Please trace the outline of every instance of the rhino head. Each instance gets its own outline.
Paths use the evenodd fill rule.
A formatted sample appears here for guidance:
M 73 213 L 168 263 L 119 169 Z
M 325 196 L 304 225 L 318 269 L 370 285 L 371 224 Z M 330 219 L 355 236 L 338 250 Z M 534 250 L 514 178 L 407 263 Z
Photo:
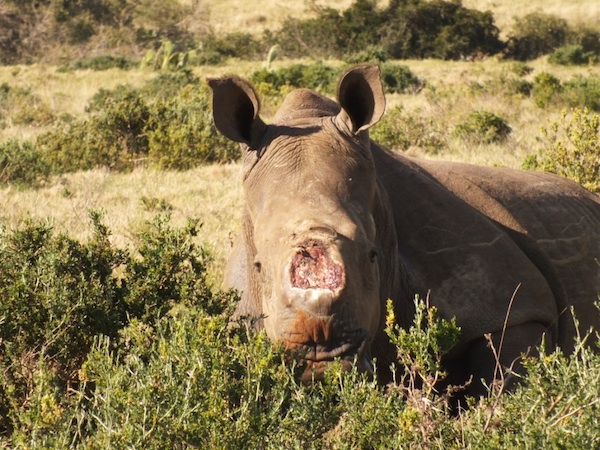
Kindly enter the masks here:
M 229 284 L 243 291 L 241 310 L 247 315 L 264 317 L 262 322 L 269 338 L 299 352 L 308 365 L 304 379 L 320 378 L 328 362 L 340 358 L 345 369 L 356 363 L 360 370 L 371 370 L 371 358 L 387 342 L 383 334 L 385 303 L 395 290 L 398 277 L 397 245 L 387 198 L 378 184 L 367 130 L 381 118 L 385 108 L 385 99 L 378 67 L 361 65 L 343 74 L 338 87 L 337 103 L 306 89 L 298 89 L 288 95 L 269 125 L 261 119 L 258 95 L 247 81 L 235 76 L 208 80 L 213 92 L 214 121 L 218 130 L 229 139 L 240 143 L 243 154 L 243 184 L 246 203 L 239 251 L 235 251 L 228 267 Z

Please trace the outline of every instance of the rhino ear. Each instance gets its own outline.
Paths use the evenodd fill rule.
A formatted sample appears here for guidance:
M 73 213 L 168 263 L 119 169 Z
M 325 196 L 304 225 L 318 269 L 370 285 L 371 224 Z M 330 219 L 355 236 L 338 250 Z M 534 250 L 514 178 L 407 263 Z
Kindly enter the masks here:
M 343 123 L 356 134 L 373 126 L 380 120 L 385 110 L 385 97 L 382 84 L 380 71 L 378 66 L 368 65 L 363 65 L 351 68 L 342 76 L 338 88 L 338 101 L 342 108 L 338 116 L 337 120 Z
M 256 149 L 261 137 L 266 129 L 266 125 L 259 116 L 260 103 L 255 91 L 248 82 L 238 77 L 226 77 L 224 78 L 208 79 L 207 81 L 213 92 L 213 116 L 216 128 L 225 136 L 233 141 L 246 144 L 252 149 Z

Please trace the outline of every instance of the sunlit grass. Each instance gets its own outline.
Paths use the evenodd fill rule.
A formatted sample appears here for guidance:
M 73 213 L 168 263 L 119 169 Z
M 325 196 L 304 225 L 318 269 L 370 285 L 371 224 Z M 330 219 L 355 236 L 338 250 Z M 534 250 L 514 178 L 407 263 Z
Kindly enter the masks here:
M 85 240 L 89 238 L 90 231 L 88 210 L 102 211 L 104 222 L 112 232 L 111 239 L 117 247 L 132 247 L 140 230 L 144 229 L 149 221 L 158 214 L 170 214 L 172 226 L 184 226 L 188 218 L 198 219 L 201 225 L 198 241 L 208 249 L 214 259 L 210 272 L 216 283 L 220 283 L 224 263 L 230 250 L 234 232 L 239 228 L 242 206 L 240 165 L 233 164 L 207 166 L 184 172 L 160 171 L 140 169 L 127 174 L 110 173 L 106 169 L 65 175 L 54 179 L 42 189 L 21 190 L 11 187 L 0 188 L 0 224 L 14 229 L 27 218 L 50 222 L 57 232 L 65 232 L 76 239 Z

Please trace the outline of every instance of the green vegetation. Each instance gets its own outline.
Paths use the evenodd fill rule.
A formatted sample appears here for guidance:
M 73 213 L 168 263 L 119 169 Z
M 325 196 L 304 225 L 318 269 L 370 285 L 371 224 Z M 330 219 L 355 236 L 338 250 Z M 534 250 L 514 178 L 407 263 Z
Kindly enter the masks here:
M 496 143 L 505 140 L 511 131 L 511 128 L 504 119 L 488 111 L 473 111 L 464 122 L 459 124 L 455 130 L 455 134 L 461 137 L 469 139 L 473 139 L 487 143 Z
M 532 154 L 526 158 L 522 168 L 538 170 L 555 173 L 574 180 L 591 190 L 600 193 L 600 116 L 596 113 L 591 113 L 586 109 L 574 109 L 569 112 L 564 111 L 560 120 L 553 122 L 550 127 L 543 130 L 546 144 L 537 154 Z
M 289 19 L 274 37 L 287 55 L 337 58 L 363 51 L 376 49 L 379 53 L 393 59 L 418 58 L 426 58 L 457 59 L 478 54 L 495 54 L 502 50 L 503 44 L 499 38 L 499 30 L 494 26 L 492 13 L 473 10 L 463 7 L 460 2 L 433 1 L 425 2 L 390 2 L 389 6 L 379 9 L 374 0 L 356 0 L 351 7 L 342 12 L 329 8 L 323 8 L 315 19 Z
M 295 64 L 275 70 L 263 68 L 251 74 L 250 79 L 263 95 L 279 96 L 288 92 L 292 88 L 309 88 L 328 95 L 335 95 L 336 84 L 342 71 L 320 62 L 309 64 Z M 386 93 L 405 93 L 416 92 L 422 89 L 424 83 L 415 75 L 411 71 L 408 66 L 389 62 L 380 64 L 382 80 Z
M 53 129 L 37 137 L 35 142 L 24 142 L 10 141 L 0 145 L 0 182 L 34 185 L 51 174 L 59 174 L 102 167 L 118 171 L 125 171 L 142 164 L 158 168 L 182 170 L 208 163 L 233 161 L 239 157 L 238 147 L 218 134 L 212 123 L 209 91 L 207 86 L 186 72 L 174 73 L 167 72 L 150 81 L 139 90 L 123 84 L 112 90 L 100 89 L 87 106 L 88 117 L 76 120 L 69 116 L 54 120 Z M 16 108 L 30 96 L 25 93 L 25 99 L 10 103 Z M 9 117 L 22 117 L 22 110 L 18 109 Z M 14 89 L 7 87 L 2 91 L 11 93 Z
M 567 81 L 563 82 L 553 75 L 547 72 L 541 72 L 535 76 L 531 94 L 534 101 L 538 107 L 543 108 L 553 105 L 573 107 L 582 107 L 587 108 L 593 111 L 600 111 L 600 77 L 593 76 L 585 77 L 578 75 Z
M 195 221 L 179 229 L 170 226 L 168 216 L 159 216 L 139 234 L 136 249 L 115 249 L 99 214 L 91 213 L 93 236 L 86 244 L 54 232 L 48 225 L 29 222 L 14 230 L 0 231 L 0 371 L 0 440 L 8 447 L 75 448 L 144 447 L 263 448 L 455 448 L 542 447 L 595 448 L 600 442 L 600 403 L 596 395 L 600 386 L 600 356 L 578 343 L 575 356 L 568 358 L 557 352 L 526 360 L 528 373 L 512 396 L 495 392 L 455 418 L 447 402 L 453 390 L 436 393 L 433 385 L 444 376 L 439 357 L 455 343 L 459 333 L 456 324 L 443 321 L 421 301 L 415 300 L 417 313 L 410 331 L 398 328 L 390 308 L 387 317 L 387 333 L 398 348 L 399 361 L 409 369 L 399 371 L 397 381 L 385 387 L 354 371 L 342 373 L 339 365 L 333 365 L 322 383 L 303 385 L 297 380 L 303 368 L 293 362 L 295 356 L 270 342 L 263 332 L 255 332 L 248 323 L 228 321 L 237 297 L 231 293 L 217 291 L 206 284 L 208 254 L 194 242 L 199 230 Z
M 406 111 L 402 106 L 397 106 L 392 109 L 387 111 L 383 118 L 370 132 L 371 138 L 386 148 L 402 151 L 413 149 L 419 149 L 428 154 L 433 155 L 438 154 L 443 150 L 447 143 L 446 132 L 442 124 L 438 123 L 430 117 L 428 117 L 420 111 L 410 112 Z
M 261 36 L 239 31 L 217 34 L 208 26 L 206 6 L 197 2 L 138 0 L 66 1 L 60 0 L 23 1 L 8 0 L 0 13 L 0 23 L 4 31 L 0 32 L 0 64 L 26 63 L 41 60 L 63 64 L 65 70 L 84 68 L 103 70 L 108 67 L 131 67 L 143 49 L 142 64 L 162 69 L 183 67 L 199 64 L 218 64 L 231 57 L 261 61 L 272 46 L 277 45 L 288 58 L 307 57 L 322 59 L 333 58 L 354 61 L 375 56 L 381 61 L 386 59 L 437 58 L 448 60 L 469 59 L 499 54 L 519 60 L 530 60 L 556 51 L 554 62 L 561 64 L 595 63 L 600 57 L 600 30 L 588 27 L 576 27 L 553 15 L 536 12 L 516 19 L 506 42 L 502 40 L 491 12 L 467 8 L 459 1 L 438 0 L 392 1 L 380 7 L 377 0 L 355 0 L 345 11 L 313 5 L 316 16 L 311 18 L 288 18 L 279 29 L 265 29 Z M 70 60 L 67 56 L 75 51 L 89 56 L 79 61 Z

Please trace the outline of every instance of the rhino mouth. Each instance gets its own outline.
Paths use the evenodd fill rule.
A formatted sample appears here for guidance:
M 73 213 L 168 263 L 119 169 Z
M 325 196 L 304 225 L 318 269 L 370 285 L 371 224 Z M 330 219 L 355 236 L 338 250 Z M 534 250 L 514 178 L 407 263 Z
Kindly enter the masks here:
M 333 344 L 305 343 L 292 345 L 294 349 L 305 364 L 305 369 L 301 378 L 303 382 L 317 381 L 322 379 L 327 368 L 332 362 L 337 360 L 341 362 L 342 370 L 349 371 L 355 365 L 360 372 L 373 372 L 373 368 L 371 358 L 368 349 L 369 338 L 367 332 L 361 331 L 354 340 L 345 342 L 337 345 Z

